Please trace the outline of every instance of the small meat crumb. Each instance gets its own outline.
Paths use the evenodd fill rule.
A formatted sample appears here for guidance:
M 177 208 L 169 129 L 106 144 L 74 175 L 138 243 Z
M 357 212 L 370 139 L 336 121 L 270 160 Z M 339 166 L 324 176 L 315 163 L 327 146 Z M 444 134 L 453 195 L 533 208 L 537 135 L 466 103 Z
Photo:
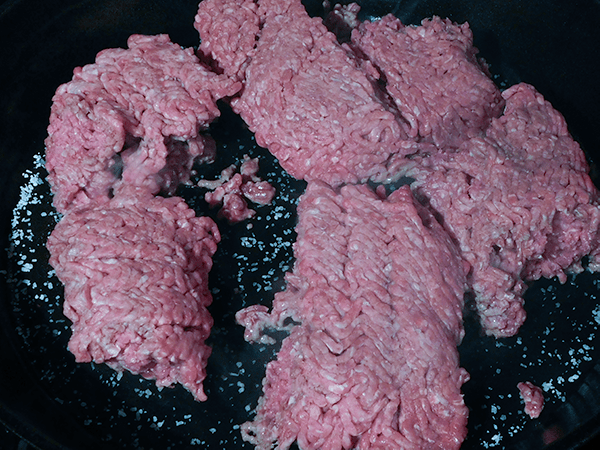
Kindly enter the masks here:
M 542 411 L 544 404 L 544 399 L 542 389 L 528 381 L 526 382 L 520 382 L 517 386 L 520 392 L 520 395 L 525 404 L 524 411 L 533 419 L 538 418 Z
M 247 199 L 256 204 L 265 205 L 270 204 L 275 194 L 275 188 L 268 182 L 263 180 L 257 175 L 259 168 L 258 158 L 251 158 L 246 154 L 239 169 L 239 173 L 236 173 L 237 165 L 233 164 L 223 170 L 218 180 L 200 180 L 197 185 L 211 190 L 205 194 L 205 200 L 213 207 L 222 205 L 218 215 L 227 219 L 229 223 L 237 223 L 254 216 L 256 211 L 248 207 Z

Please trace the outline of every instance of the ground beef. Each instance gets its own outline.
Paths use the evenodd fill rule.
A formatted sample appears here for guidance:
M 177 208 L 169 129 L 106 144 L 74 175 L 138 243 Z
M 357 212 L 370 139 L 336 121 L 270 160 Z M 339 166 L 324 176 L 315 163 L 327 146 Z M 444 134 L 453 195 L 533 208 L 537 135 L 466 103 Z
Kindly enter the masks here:
M 375 22 L 365 21 L 353 31 L 352 43 L 383 75 L 386 90 L 393 99 L 402 116 L 410 125 L 409 136 L 414 139 L 432 142 L 439 148 L 446 150 L 450 147 L 457 147 L 466 139 L 480 135 L 487 127 L 493 117 L 498 117 L 502 113 L 503 101 L 499 90 L 489 76 L 486 66 L 476 58 L 477 50 L 473 45 L 473 35 L 467 23 L 460 25 L 435 17 L 424 20 L 420 26 L 406 26 L 390 14 Z
M 351 45 L 342 45 L 319 18 L 310 18 L 299 0 L 277 1 L 207 0 L 200 4 L 195 24 L 201 35 L 201 51 L 231 77 L 244 82 L 244 90 L 232 102 L 234 110 L 240 114 L 255 133 L 257 142 L 271 151 L 278 159 L 283 168 L 296 178 L 324 181 L 332 185 L 373 179 L 380 181 L 395 177 L 408 161 L 403 157 L 457 147 L 464 140 L 482 134 L 492 118 L 501 114 L 503 102 L 500 92 L 488 75 L 486 65 L 477 59 L 468 24 L 459 25 L 437 17 L 423 21 L 422 26 L 405 26 L 391 15 L 375 22 L 358 22 L 358 6 L 336 7 L 325 22 L 343 42 L 353 29 Z
M 64 285 L 64 313 L 73 323 L 69 349 L 79 362 L 105 363 L 119 371 L 125 369 L 155 381 L 159 387 L 180 383 L 199 400 L 205 400 L 202 383 L 206 375 L 206 362 L 211 350 L 205 343 L 213 322 L 207 308 L 212 299 L 208 289 L 208 274 L 212 265 L 212 256 L 221 237 L 212 219 L 196 216 L 180 198 L 153 197 L 143 191 L 118 196 L 98 206 L 91 203 L 79 209 L 71 209 L 57 225 L 49 239 L 50 262 Z
M 386 175 L 392 159 L 420 151 L 418 144 L 406 139 L 409 126 L 380 88 L 377 71 L 352 51 L 338 43 L 334 34 L 328 31 L 321 19 L 309 17 L 300 0 L 274 1 L 206 0 L 201 2 L 195 24 L 201 35 L 200 50 L 208 57 L 214 58 L 225 73 L 244 82 L 244 89 L 231 102 L 234 111 L 240 114 L 254 133 L 258 144 L 269 149 L 278 159 L 282 167 L 294 177 L 309 180 L 321 180 L 333 185 Z
M 258 4 L 253 0 L 203 0 L 199 5 L 194 25 L 200 34 L 201 40 L 199 47 L 199 54 L 208 58 L 218 69 L 234 79 L 244 80 L 244 72 L 254 52 L 261 25 L 258 13 Z
M 46 142 L 46 165 L 54 195 L 54 205 L 62 213 L 70 207 L 83 205 L 91 199 L 108 200 L 122 184 L 144 186 L 153 193 L 163 190 L 172 193 L 179 182 L 186 181 L 194 158 L 212 158 L 215 146 L 200 133 L 220 113 L 215 103 L 217 99 L 234 94 L 241 85 L 212 72 L 200 63 L 192 49 L 184 49 L 170 42 L 167 35 L 151 36 L 132 35 L 128 41 L 128 49 L 109 49 L 98 53 L 95 63 L 74 70 L 73 80 L 59 87 L 54 97 Z
M 500 337 L 514 335 L 525 318 L 522 298 L 527 281 L 582 271 L 582 257 L 590 255 L 590 269 L 600 269 L 598 192 L 590 180 L 584 155 L 569 134 L 563 118 L 531 87 L 522 83 L 499 95 L 473 45 L 469 27 L 435 17 L 417 26 L 405 26 L 391 15 L 375 22 L 358 22 L 358 6 L 336 7 L 327 22 L 309 17 L 300 0 L 203 0 L 194 23 L 201 36 L 199 56 L 170 42 L 168 36 L 131 36 L 127 48 L 99 52 L 95 63 L 75 70 L 73 80 L 57 89 L 52 108 L 46 156 L 55 207 L 65 215 L 49 238 L 50 261 L 65 286 L 65 315 L 74 323 L 69 348 L 80 362 L 93 361 L 155 379 L 159 387 L 180 383 L 201 401 L 206 398 L 202 387 L 210 348 L 204 344 L 213 323 L 206 306 L 211 302 L 207 281 L 220 232 L 209 218 L 197 218 L 180 198 L 154 197 L 160 192 L 171 195 L 178 184 L 188 180 L 193 160 L 212 160 L 215 144 L 201 133 L 219 113 L 215 101 L 226 96 L 254 133 L 258 144 L 268 148 L 291 175 L 310 181 L 300 202 L 294 270 L 286 276 L 286 291 L 276 294 L 271 313 L 265 306 L 250 306 L 236 315 L 250 341 L 272 342 L 265 328 L 290 331 L 275 361 L 269 363 L 255 420 L 243 425 L 243 437 L 261 449 L 288 448 L 296 440 L 303 449 L 459 448 L 466 434 L 467 410 L 460 391 L 469 374 L 459 367 L 457 347 L 463 337 L 461 301 L 468 284 L 486 332 Z M 256 161 L 247 159 L 237 174 L 233 165 L 217 181 L 199 184 L 215 190 L 205 197 L 211 203 L 223 203 L 222 215 L 233 222 L 253 215 L 245 199 L 267 204 L 273 197 L 272 187 L 256 177 Z M 540 389 L 529 383 L 518 383 L 527 414 L 537 418 L 544 404 Z M 349 183 L 392 180 L 409 175 L 418 203 L 407 185 L 391 193 Z
M 541 389 L 530 382 L 520 382 L 517 386 L 519 390 L 521 398 L 525 404 L 524 411 L 533 419 L 538 418 L 543 409 L 544 401 L 543 393 Z
M 293 272 L 287 275 L 287 290 L 276 294 L 271 315 L 264 306 L 254 306 L 237 313 L 238 322 L 248 326 L 246 338 L 260 338 L 263 327 L 291 328 L 291 333 L 284 341 L 276 360 L 268 364 L 264 384 L 264 395 L 259 402 L 256 418 L 243 426 L 243 436 L 260 450 L 274 448 L 287 449 L 295 441 L 303 449 L 458 449 L 466 435 L 467 411 L 461 393 L 461 386 L 468 378 L 466 371 L 460 368 L 457 347 L 463 337 L 462 318 L 463 295 L 467 268 L 450 238 L 429 212 L 414 201 L 410 190 L 405 186 L 387 197 L 381 187 L 376 193 L 364 185 L 347 185 L 338 192 L 319 182 L 310 183 L 298 206 L 299 221 Z
M 270 204 L 275 195 L 275 188 L 268 182 L 261 179 L 258 175 L 259 165 L 258 158 L 250 158 L 245 154 L 243 161 L 239 169 L 239 173 L 236 173 L 237 165 L 233 164 L 222 171 L 218 180 L 201 180 L 196 184 L 200 187 L 206 187 L 212 191 L 205 193 L 205 200 L 213 207 L 221 205 L 218 216 L 226 218 L 229 223 L 236 223 L 255 216 L 255 211 L 249 207 L 246 200 L 262 205 Z
M 409 174 L 417 179 L 413 187 L 423 201 L 428 201 L 442 219 L 446 228 L 459 243 L 464 257 L 473 267 L 469 279 L 482 323 L 487 333 L 500 337 L 514 335 L 525 319 L 522 296 L 526 288 L 525 281 L 557 276 L 564 283 L 567 273 L 582 271 L 581 259 L 592 253 L 592 268 L 597 268 L 596 255 L 599 245 L 600 210 L 598 206 L 598 192 L 588 175 L 588 167 L 583 152 L 569 134 L 564 119 L 533 87 L 520 83 L 503 92 L 506 103 L 503 115 L 493 120 L 484 137 L 467 140 L 456 152 L 435 155 L 421 160 L 419 165 Z

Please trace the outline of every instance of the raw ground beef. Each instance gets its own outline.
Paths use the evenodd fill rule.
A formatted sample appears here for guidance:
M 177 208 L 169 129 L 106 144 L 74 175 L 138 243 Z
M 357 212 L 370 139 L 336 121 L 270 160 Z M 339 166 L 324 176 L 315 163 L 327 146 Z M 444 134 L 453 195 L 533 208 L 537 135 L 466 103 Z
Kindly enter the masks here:
M 581 259 L 591 253 L 590 268 L 597 269 L 598 261 L 600 215 L 598 192 L 590 179 L 584 153 L 570 135 L 563 117 L 531 86 L 519 83 L 503 92 L 506 105 L 502 117 L 493 120 L 484 137 L 467 140 L 457 151 L 423 158 L 409 175 L 417 179 L 412 186 L 423 201 L 428 201 L 441 218 L 445 227 L 459 243 L 463 257 L 473 266 L 469 279 L 483 327 L 487 333 L 500 337 L 514 335 L 525 319 L 522 296 L 526 288 L 525 281 L 557 276 L 564 283 L 567 273 L 582 271 Z
M 247 329 L 247 340 L 260 339 L 265 327 L 291 328 L 291 333 L 284 341 L 275 361 L 268 364 L 256 418 L 243 426 L 243 437 L 262 450 L 274 448 L 287 449 L 295 440 L 303 450 L 318 449 L 458 449 L 466 435 L 467 411 L 460 389 L 469 376 L 459 365 L 457 346 L 463 337 L 462 318 L 463 296 L 467 269 L 451 239 L 429 212 L 415 202 L 408 187 L 400 188 L 387 197 L 381 189 L 375 192 L 365 185 L 347 185 L 338 192 L 319 182 L 310 183 L 298 206 L 299 221 L 293 272 L 288 274 L 286 291 L 276 294 L 272 314 L 263 306 L 253 306 L 239 312 L 236 317 Z
M 517 385 L 522 399 L 525 404 L 524 411 L 533 419 L 538 418 L 543 409 L 544 401 L 543 393 L 541 389 L 530 382 L 522 382 Z
M 288 449 L 296 440 L 302 449 L 458 449 L 466 435 L 467 410 L 460 389 L 469 376 L 459 365 L 457 347 L 463 338 L 462 313 L 464 290 L 470 288 L 485 332 L 499 337 L 514 335 L 525 319 L 523 296 L 526 281 L 583 271 L 582 258 L 590 254 L 590 269 L 600 269 L 598 192 L 590 180 L 584 154 L 569 134 L 563 118 L 530 86 L 521 83 L 500 94 L 476 53 L 469 27 L 435 17 L 409 27 L 391 16 L 373 22 L 359 22 L 357 5 L 336 6 L 326 22 L 309 16 L 300 0 L 203 0 L 194 23 L 202 38 L 197 55 L 170 42 L 168 36 L 131 36 L 127 49 L 110 49 L 99 53 L 94 64 L 75 69 L 73 79 L 57 89 L 51 113 L 46 158 L 55 207 L 64 215 L 49 239 L 50 261 L 65 286 L 65 315 L 74 323 L 69 348 L 80 362 L 93 361 L 155 379 L 158 387 L 180 383 L 199 400 L 206 399 L 202 386 L 210 348 L 204 343 L 210 332 L 208 277 L 220 232 L 209 218 L 196 218 L 181 198 L 154 197 L 159 193 L 171 195 L 179 183 L 188 181 L 193 161 L 212 161 L 215 143 L 201 132 L 220 114 L 215 102 L 225 97 L 254 133 L 258 144 L 269 149 L 292 176 L 310 181 L 298 207 L 299 221 L 294 270 L 286 276 L 286 291 L 276 294 L 271 312 L 264 306 L 250 306 L 236 315 L 249 341 L 272 342 L 265 329 L 289 330 L 276 360 L 268 364 L 256 418 L 242 427 L 244 439 L 261 449 Z M 267 204 L 272 199 L 273 187 L 257 178 L 257 161 L 247 159 L 237 174 L 234 165 L 223 172 L 220 180 L 202 182 L 208 203 L 223 204 L 222 215 L 232 222 L 252 216 L 245 199 Z M 518 383 L 527 414 L 537 418 L 544 404 L 540 389 L 529 383 Z M 391 182 L 408 175 L 414 182 L 387 195 L 385 189 L 349 184 L 368 181 Z
M 211 189 L 205 195 L 205 199 L 212 207 L 221 206 L 218 216 L 226 218 L 230 224 L 239 222 L 254 216 L 256 212 L 248 206 L 247 200 L 260 205 L 266 205 L 270 203 L 275 195 L 275 188 L 268 182 L 261 179 L 258 175 L 259 165 L 258 158 L 250 158 L 246 154 L 237 174 L 237 165 L 233 164 L 222 171 L 218 180 L 201 180 L 197 182 L 197 186 Z
M 350 182 L 393 179 L 408 161 L 404 157 L 456 147 L 467 138 L 481 135 L 493 117 L 500 115 L 503 101 L 500 92 L 489 77 L 485 64 L 478 60 L 468 24 L 460 25 L 435 17 L 419 26 L 406 26 L 390 15 L 377 22 L 359 22 L 356 17 L 359 8 L 355 4 L 344 8 L 337 7 L 326 22 L 341 40 L 354 28 L 350 45 L 341 45 L 320 18 L 310 18 L 299 0 L 274 1 L 208 0 L 200 3 L 195 25 L 201 36 L 200 51 L 229 76 L 244 83 L 244 90 L 230 102 L 255 133 L 257 142 L 275 154 L 284 169 L 297 178 L 323 181 L 333 185 Z
M 154 197 L 143 191 L 117 196 L 107 202 L 70 210 L 57 225 L 47 243 L 51 255 L 50 262 L 64 285 L 64 313 L 73 323 L 69 349 L 79 362 L 105 363 L 119 371 L 125 369 L 155 381 L 159 387 L 180 383 L 199 400 L 205 400 L 202 383 L 207 374 L 205 368 L 210 349 L 204 342 L 209 335 L 213 320 L 206 308 L 212 300 L 208 287 L 208 274 L 220 235 L 213 220 L 203 217 L 197 218 L 181 198 Z
M 167 35 L 150 36 L 132 35 L 128 41 L 128 49 L 107 49 L 98 54 L 94 63 L 74 70 L 73 80 L 59 87 L 54 97 L 46 142 L 46 164 L 57 210 L 64 213 L 69 207 L 84 205 L 92 199 L 108 200 L 121 185 L 145 186 L 152 194 L 163 190 L 171 194 L 180 182 L 187 182 L 193 159 L 212 160 L 215 144 L 199 133 L 220 114 L 215 102 L 220 98 L 234 94 L 241 85 L 212 72 L 200 63 L 192 49 L 184 49 L 170 42 Z
M 502 113 L 503 101 L 500 91 L 489 76 L 486 66 L 476 58 L 477 50 L 473 45 L 473 35 L 467 23 L 460 25 L 435 17 L 424 20 L 420 26 L 406 26 L 389 14 L 376 22 L 365 21 L 352 32 L 352 43 L 383 75 L 386 90 L 394 101 L 403 118 L 410 124 L 409 137 L 421 141 L 432 142 L 439 148 L 446 150 L 450 147 L 456 148 L 466 139 L 480 135 L 487 127 L 493 117 L 498 117 Z
M 300 0 L 272 1 L 206 0 L 200 3 L 195 25 L 201 36 L 200 50 L 208 57 L 213 59 L 226 74 L 244 82 L 244 89 L 231 102 L 233 108 L 246 122 L 254 133 L 258 144 L 269 149 L 278 159 L 282 167 L 294 177 L 309 180 L 321 180 L 334 185 L 346 182 L 354 182 L 387 173 L 387 167 L 396 154 L 402 156 L 419 151 L 414 140 L 406 140 L 408 125 L 399 115 L 376 81 L 377 72 L 348 49 L 339 45 L 334 35 L 327 30 L 321 19 L 309 17 Z
M 255 48 L 261 25 L 258 13 L 258 4 L 253 0 L 203 0 L 199 5 L 194 25 L 200 35 L 199 54 L 209 58 L 218 69 L 227 75 L 243 82 L 245 69 L 250 61 Z

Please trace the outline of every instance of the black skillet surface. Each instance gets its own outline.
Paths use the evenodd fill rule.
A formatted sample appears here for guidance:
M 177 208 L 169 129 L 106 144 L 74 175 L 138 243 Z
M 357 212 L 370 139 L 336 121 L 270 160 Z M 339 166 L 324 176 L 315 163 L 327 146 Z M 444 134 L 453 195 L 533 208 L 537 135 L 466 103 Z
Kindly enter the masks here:
M 93 62 L 96 52 L 109 47 L 123 47 L 130 33 L 168 33 L 175 42 L 187 47 L 199 43 L 193 25 L 196 1 L 149 0 L 31 1 L 8 0 L 0 5 L 0 242 L 1 252 L 0 319 L 0 422 L 41 449 L 184 449 L 188 448 L 227 449 L 253 448 L 241 441 L 238 424 L 250 419 L 258 398 L 266 361 L 274 357 L 276 348 L 249 345 L 242 340 L 242 329 L 234 324 L 234 313 L 246 304 L 270 303 L 274 292 L 283 288 L 282 274 L 291 266 L 295 202 L 304 185 L 287 177 L 267 152 L 257 146 L 239 119 L 223 106 L 223 117 L 210 129 L 221 150 L 214 166 L 202 169 L 201 175 L 210 178 L 244 154 L 261 157 L 261 175 L 279 190 L 273 206 L 257 208 L 257 217 L 233 227 L 218 221 L 224 236 L 211 277 L 215 326 L 210 342 L 214 349 L 205 386 L 210 400 L 198 404 L 180 387 L 158 391 L 153 383 L 128 374 L 118 375 L 102 365 L 78 364 L 66 349 L 70 326 L 61 313 L 61 288 L 48 265 L 44 241 L 56 221 L 41 159 L 51 99 L 57 85 L 70 80 L 73 67 Z M 466 316 L 467 335 L 460 349 L 463 366 L 471 373 L 471 381 L 464 385 L 465 399 L 470 408 L 469 436 L 462 449 L 575 449 L 600 431 L 600 276 L 584 273 L 561 285 L 552 279 L 535 283 L 527 293 L 528 320 L 517 337 L 499 341 L 481 336 L 473 317 Z M 501 88 L 524 80 L 534 85 L 565 115 L 573 133 L 592 161 L 600 156 L 597 126 L 600 120 L 600 91 L 597 87 L 600 7 L 596 1 L 400 1 L 362 2 L 365 18 L 391 12 L 408 24 L 435 14 L 471 24 L 476 42 Z M 515 384 L 528 379 L 544 388 L 547 407 L 536 422 L 525 417 Z M 179 192 L 199 213 L 209 214 L 200 189 L 184 188 Z M 307 4 L 312 15 L 321 13 L 320 1 Z M 0 433 L 0 449 L 7 448 L 10 440 Z

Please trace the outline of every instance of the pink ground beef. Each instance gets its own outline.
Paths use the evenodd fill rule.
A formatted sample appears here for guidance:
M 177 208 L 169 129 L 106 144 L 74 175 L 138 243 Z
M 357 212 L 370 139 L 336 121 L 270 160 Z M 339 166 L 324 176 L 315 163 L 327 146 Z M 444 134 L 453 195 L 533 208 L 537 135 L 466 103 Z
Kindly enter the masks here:
M 227 75 L 237 80 L 244 81 L 244 72 L 250 61 L 256 45 L 257 38 L 260 32 L 261 21 L 258 14 L 258 4 L 253 0 L 228 0 L 224 1 L 212 0 L 203 0 L 199 5 L 194 25 L 200 35 L 199 53 L 207 58 Z
M 538 418 L 543 410 L 544 400 L 542 389 L 529 382 L 522 382 L 517 385 L 522 399 L 525 404 L 524 411 L 533 419 Z
M 259 165 L 258 158 L 250 158 L 245 154 L 239 170 L 236 174 L 237 165 L 233 164 L 222 171 L 218 180 L 200 180 L 196 185 L 210 189 L 205 195 L 205 200 L 213 207 L 221 206 L 218 216 L 226 218 L 230 224 L 239 222 L 254 216 L 256 212 L 249 207 L 247 201 L 262 205 L 268 205 L 275 196 L 275 188 L 268 182 L 261 179 L 258 175 Z
M 206 363 L 211 351 L 205 343 L 214 322 L 207 309 L 212 300 L 208 287 L 208 274 L 212 265 L 212 256 L 220 239 L 218 230 L 212 219 L 196 216 L 180 198 L 153 197 L 142 191 L 121 195 L 99 205 L 93 204 L 69 211 L 54 229 L 47 243 L 51 255 L 50 262 L 64 286 L 64 313 L 73 323 L 69 349 L 79 362 L 105 363 L 119 371 L 125 369 L 155 381 L 159 387 L 180 383 L 199 400 L 206 400 L 202 383 L 206 376 Z
M 418 26 L 405 26 L 390 15 L 379 21 L 360 23 L 356 18 L 358 7 L 335 8 L 326 23 L 335 31 L 345 28 L 354 29 L 351 46 L 341 45 L 320 19 L 309 17 L 299 0 L 274 1 L 208 0 L 200 4 L 195 24 L 201 36 L 200 50 L 229 76 L 244 83 L 242 94 L 232 99 L 232 105 L 255 133 L 258 144 L 266 147 L 277 157 L 282 167 L 296 178 L 324 181 L 332 185 L 350 182 L 393 179 L 408 162 L 404 157 L 456 147 L 467 138 L 481 135 L 492 119 L 501 113 L 503 100 L 472 44 L 472 34 L 467 24 L 459 25 L 436 17 Z
M 487 128 L 491 120 L 502 113 L 503 99 L 500 92 L 488 75 L 486 65 L 477 59 L 477 50 L 473 45 L 473 35 L 467 23 L 460 25 L 438 17 L 424 20 L 420 26 L 406 26 L 389 14 L 376 22 L 365 21 L 352 32 L 352 44 L 383 74 L 386 89 L 403 117 L 410 124 L 409 137 L 419 141 L 432 142 L 441 150 L 459 146 L 466 139 L 478 136 Z
M 310 18 L 299 0 L 275 1 L 206 0 L 200 3 L 195 25 L 201 36 L 200 50 L 222 67 L 226 74 L 243 81 L 244 89 L 231 102 L 234 111 L 240 114 L 254 133 L 258 144 L 269 149 L 278 159 L 282 167 L 294 177 L 309 180 L 322 180 L 333 185 L 345 182 L 355 182 L 386 173 L 391 157 L 416 153 L 415 143 L 407 139 L 406 124 L 379 88 L 374 76 L 376 71 L 348 49 L 339 45 L 334 35 L 327 30 L 320 18 Z
M 215 102 L 219 99 L 234 94 L 241 85 L 214 73 L 200 63 L 192 49 L 184 49 L 170 42 L 167 35 L 151 36 L 132 35 L 128 41 L 128 49 L 107 49 L 98 54 L 94 63 L 75 69 L 73 79 L 59 87 L 54 97 L 46 142 L 46 164 L 57 210 L 64 213 L 69 207 L 83 205 L 92 199 L 108 200 L 121 185 L 143 186 L 154 194 L 161 190 L 172 193 L 179 182 L 187 181 L 193 160 L 197 158 L 209 160 L 214 156 L 214 144 L 199 132 L 220 114 Z
M 243 438 L 261 449 L 288 448 L 296 441 L 302 449 L 459 448 L 466 435 L 467 410 L 460 391 L 469 374 L 459 367 L 457 347 L 463 337 L 462 314 L 464 288 L 471 289 L 485 332 L 500 337 L 514 335 L 525 319 L 523 296 L 527 281 L 579 272 L 586 254 L 594 271 L 600 268 L 598 191 L 591 182 L 583 153 L 569 134 L 563 118 L 530 86 L 521 83 L 500 94 L 473 46 L 469 27 L 435 17 L 417 26 L 406 26 L 391 16 L 372 22 L 358 22 L 358 6 L 336 7 L 327 24 L 308 16 L 300 0 L 203 0 L 194 23 L 201 36 L 199 56 L 170 42 L 167 36 L 131 36 L 127 49 L 109 49 L 98 54 L 95 63 L 75 70 L 73 80 L 57 89 L 52 109 L 46 157 L 55 206 L 64 216 L 49 239 L 50 261 L 65 286 L 65 315 L 74 323 L 69 348 L 80 362 L 93 361 L 155 379 L 158 387 L 180 383 L 201 401 L 209 348 L 205 343 L 212 325 L 208 277 L 220 232 L 209 218 L 197 218 L 180 198 L 153 197 L 160 192 L 171 195 L 179 183 L 188 181 L 193 161 L 211 161 L 216 145 L 202 133 L 219 114 L 215 101 L 226 97 L 255 134 L 257 143 L 269 149 L 292 176 L 310 181 L 300 203 L 296 261 L 285 291 L 275 295 L 273 310 L 254 305 L 236 314 L 250 341 L 272 342 L 264 329 L 290 330 L 275 361 L 268 365 L 256 418 L 243 426 Z M 223 204 L 222 215 L 232 222 L 253 216 L 246 200 L 269 203 L 273 187 L 257 178 L 254 160 L 246 160 L 237 174 L 232 166 L 215 182 L 205 182 L 208 203 Z M 519 383 L 526 413 L 537 418 L 543 406 L 541 391 L 530 383 Z M 391 181 L 405 175 L 415 178 L 412 188 L 403 187 L 387 196 L 384 190 L 346 183 Z
M 247 339 L 261 340 L 264 327 L 291 328 L 291 334 L 285 339 L 276 359 L 267 366 L 263 396 L 259 402 L 255 419 L 243 426 L 243 436 L 260 450 L 275 448 L 287 449 L 295 440 L 302 449 L 454 449 L 458 449 L 465 436 L 468 411 L 461 394 L 461 387 L 469 376 L 460 366 L 457 347 L 463 336 L 462 313 L 466 268 L 450 238 L 429 212 L 415 202 L 407 186 L 387 196 L 380 190 L 376 193 L 366 186 L 345 186 L 338 192 L 323 184 L 310 183 L 298 206 L 299 221 L 293 272 L 288 274 L 286 291 L 276 294 L 272 313 L 263 306 L 252 306 L 236 314 L 238 321 L 247 327 Z M 300 326 L 287 325 L 289 317 Z
M 526 281 L 555 276 L 564 282 L 568 273 L 582 271 L 581 259 L 592 253 L 591 269 L 597 266 L 596 255 L 599 245 L 600 210 L 598 206 L 598 192 L 588 174 L 588 167 L 582 150 L 569 134 L 564 119 L 534 88 L 524 83 L 510 88 L 503 93 L 506 104 L 503 115 L 493 120 L 484 137 L 469 139 L 455 152 L 423 158 L 410 175 L 415 177 L 414 189 L 441 217 L 446 228 L 459 243 L 463 256 L 472 266 L 469 280 L 483 326 L 487 333 L 500 337 L 514 335 L 525 319 L 523 296 Z

